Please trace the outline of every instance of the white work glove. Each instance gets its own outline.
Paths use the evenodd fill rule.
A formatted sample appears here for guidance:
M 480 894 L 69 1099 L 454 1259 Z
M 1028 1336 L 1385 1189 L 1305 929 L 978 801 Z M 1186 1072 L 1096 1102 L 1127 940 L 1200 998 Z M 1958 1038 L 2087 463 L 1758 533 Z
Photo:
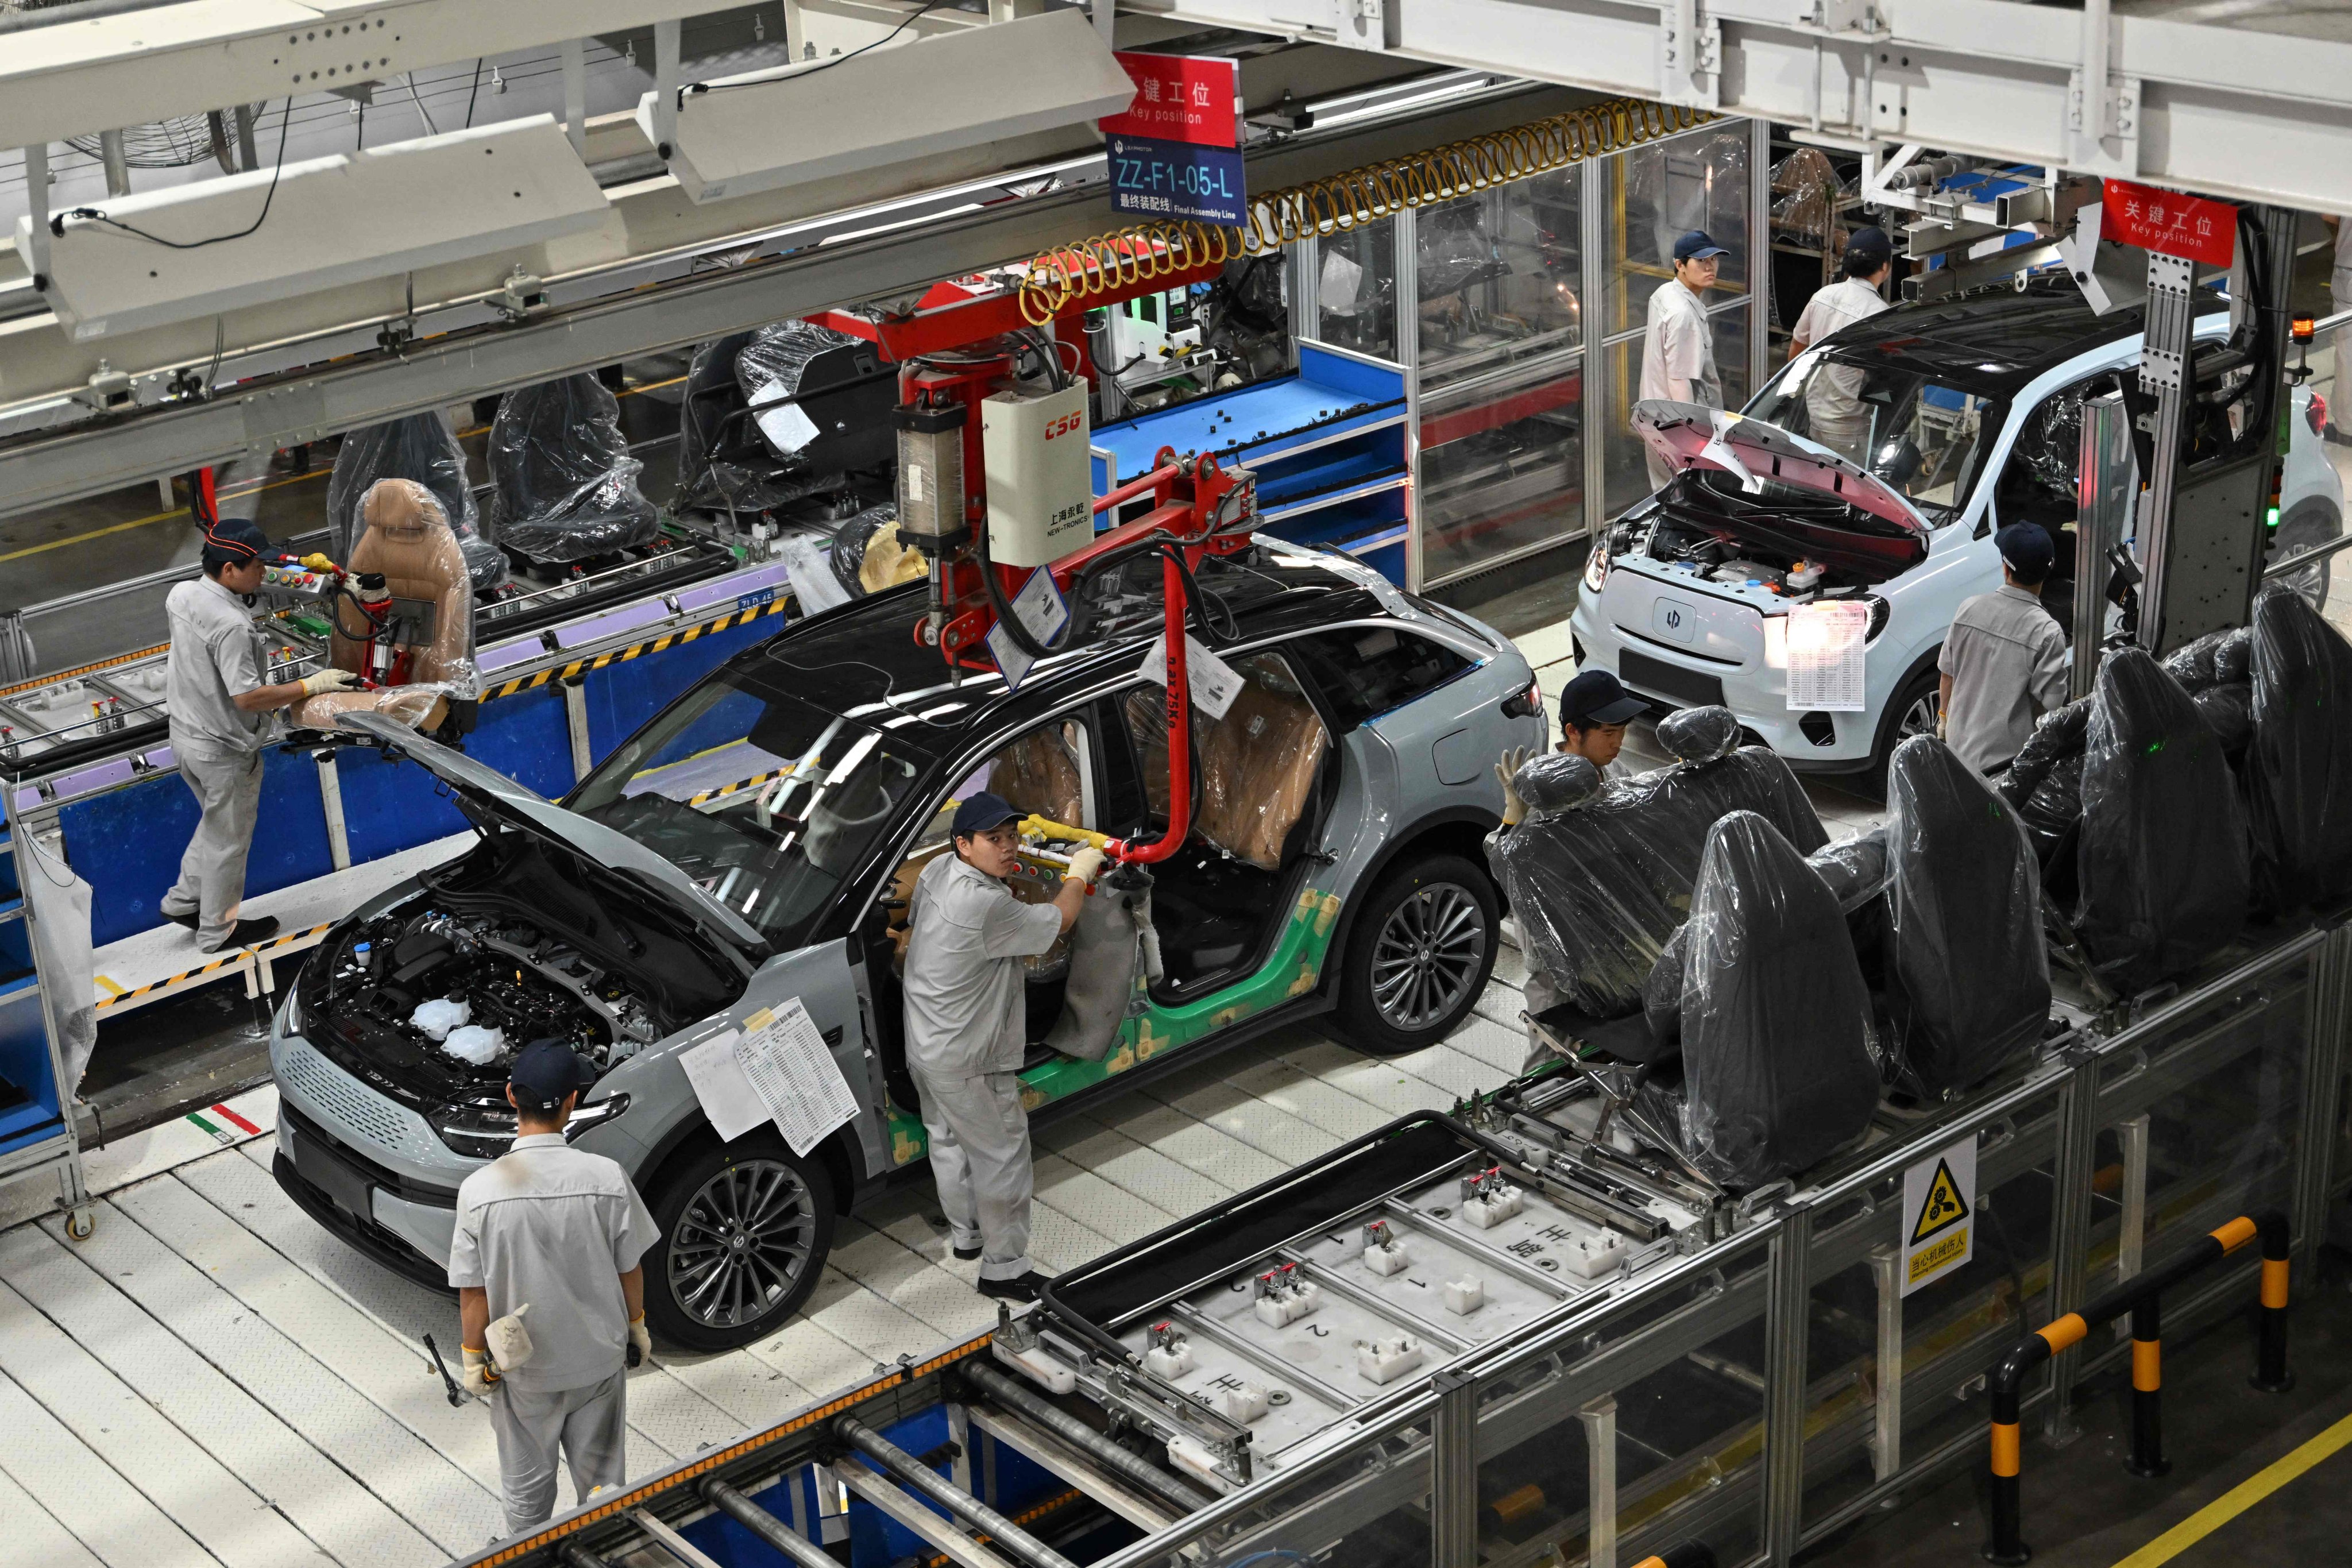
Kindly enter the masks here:
M 1068 868 L 1064 875 L 1064 879 L 1091 884 L 1107 864 L 1108 857 L 1098 848 L 1089 846 L 1081 848 L 1072 855 Z
M 1494 769 L 1501 784 L 1504 797 L 1502 822 L 1505 826 L 1516 826 L 1526 818 L 1526 805 L 1513 785 L 1516 773 L 1534 754 L 1532 748 L 1520 747 L 1505 752 Z
M 634 1352 L 630 1364 L 635 1365 L 649 1364 L 652 1357 L 652 1343 L 645 1315 L 641 1312 L 630 1321 L 628 1328 L 629 1345 Z
M 500 1381 L 499 1375 L 486 1348 L 465 1347 L 463 1351 L 463 1368 L 461 1379 L 464 1387 L 478 1399 L 486 1399 L 491 1388 Z
M 305 697 L 313 697 L 328 692 L 348 689 L 356 685 L 358 678 L 353 672 L 338 668 L 329 667 L 303 679 L 299 683 Z

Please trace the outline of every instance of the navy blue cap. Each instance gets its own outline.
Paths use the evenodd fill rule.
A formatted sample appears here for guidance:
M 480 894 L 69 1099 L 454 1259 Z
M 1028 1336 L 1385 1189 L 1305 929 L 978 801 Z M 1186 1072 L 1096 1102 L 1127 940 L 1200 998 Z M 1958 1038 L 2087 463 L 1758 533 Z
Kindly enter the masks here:
M 951 823 L 951 837 L 961 837 L 985 832 L 1024 815 L 999 795 L 983 791 L 963 799 L 959 805 Z
M 1996 548 L 2012 574 L 2022 582 L 2037 584 L 2045 581 L 2055 559 L 2055 548 L 2047 531 L 2037 523 L 2021 522 L 2004 526 L 1995 534 Z
M 1865 227 L 1853 231 L 1849 237 L 1844 254 L 1850 270 L 1865 273 L 1874 272 L 1893 258 L 1892 241 L 1885 232 L 1875 227 Z
M 251 561 L 273 551 L 273 546 L 257 525 L 249 519 L 233 517 L 217 519 L 205 531 L 206 547 L 218 552 L 221 558 L 239 563 Z
M 1561 725 L 1582 729 L 1607 724 L 1622 724 L 1646 711 L 1647 702 L 1628 693 L 1614 675 L 1603 669 L 1587 669 L 1573 677 L 1563 688 L 1559 704 Z
M 1705 230 L 1694 229 L 1684 234 L 1675 242 L 1673 252 L 1675 262 L 1681 262 L 1731 254 L 1728 248 L 1717 244 Z
M 550 1037 L 531 1041 L 520 1051 L 509 1070 L 509 1081 L 520 1110 L 543 1113 L 559 1110 L 566 1097 L 589 1086 L 593 1075 L 577 1053 L 564 1040 Z

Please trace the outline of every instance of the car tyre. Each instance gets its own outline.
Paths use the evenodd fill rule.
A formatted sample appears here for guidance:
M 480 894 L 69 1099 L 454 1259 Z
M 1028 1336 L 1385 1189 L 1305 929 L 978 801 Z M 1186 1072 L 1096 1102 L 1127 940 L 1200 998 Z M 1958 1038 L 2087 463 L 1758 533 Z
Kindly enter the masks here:
M 1499 938 L 1499 900 L 1486 869 L 1458 854 L 1434 853 L 1414 858 L 1378 884 L 1353 921 L 1342 966 L 1336 1010 L 1337 1032 L 1342 1042 L 1374 1057 L 1400 1056 L 1424 1048 L 1445 1037 L 1469 1015 L 1494 968 Z
M 1936 708 L 1941 676 L 1933 661 L 1905 682 L 1884 711 L 1871 757 L 1868 776 L 1874 787 L 1883 794 L 1893 751 L 1902 741 L 1916 734 L 1934 735 L 1937 731 Z
M 781 1328 L 805 1301 L 821 1274 L 835 1227 L 835 1184 L 822 1159 L 796 1157 L 779 1138 L 754 1134 L 692 1155 L 665 1173 L 650 1204 L 661 1237 L 644 1257 L 646 1310 L 656 1339 L 690 1352 L 717 1352 L 739 1348 Z

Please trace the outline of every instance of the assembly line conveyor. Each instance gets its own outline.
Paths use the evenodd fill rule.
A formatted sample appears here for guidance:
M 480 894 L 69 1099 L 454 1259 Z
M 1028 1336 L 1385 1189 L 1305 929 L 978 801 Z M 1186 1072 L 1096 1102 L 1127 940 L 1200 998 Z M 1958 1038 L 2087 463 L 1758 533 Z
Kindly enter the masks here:
M 1721 1564 L 1789 1562 L 1793 1552 L 1906 1485 L 1984 1454 L 1986 1369 L 2017 1338 L 2233 1215 L 2274 1207 L 2292 1215 L 2298 1267 L 2308 1261 L 2346 1160 L 2342 1089 L 2352 929 L 2334 921 L 2271 931 L 2142 1002 L 2127 1023 L 2064 1004 L 2071 1028 L 1985 1087 L 1933 1109 L 1881 1110 L 1866 1141 L 1800 1178 L 1730 1199 L 1664 1163 L 1611 1152 L 1595 1135 L 1596 1091 L 1575 1074 L 1538 1070 L 1446 1116 L 1413 1115 L 1057 1279 L 1039 1306 L 673 1468 L 471 1561 L 502 1565 L 832 1563 L 807 1543 L 846 1542 L 853 1568 L 918 1559 L 980 1568 L 1129 1568 L 1633 1563 L 1670 1545 L 1703 1542 Z M 1974 1259 L 1905 1295 L 1905 1173 L 1966 1144 L 1975 1147 Z M 2073 1383 L 2125 1352 L 2104 1334 L 2063 1354 L 2025 1401 L 2065 1430 Z M 2166 1303 L 2176 1333 L 2249 1297 L 2244 1258 Z

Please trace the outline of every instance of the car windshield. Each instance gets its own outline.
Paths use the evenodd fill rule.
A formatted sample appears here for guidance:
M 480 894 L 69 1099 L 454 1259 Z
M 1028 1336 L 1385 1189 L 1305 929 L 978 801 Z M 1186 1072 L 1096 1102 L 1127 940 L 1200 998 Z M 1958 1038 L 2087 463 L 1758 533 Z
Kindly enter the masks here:
M 814 707 L 750 675 L 722 670 L 625 743 L 587 778 L 567 804 L 573 810 L 654 849 L 780 947 L 797 946 L 847 874 L 861 861 L 931 763 L 922 751 L 898 748 L 884 731 Z
M 1982 395 L 1933 381 L 1913 370 L 1843 361 L 1817 352 L 1792 363 L 1745 410 L 1748 416 L 1825 446 L 1869 470 L 1937 524 L 1948 521 L 1965 502 L 1986 441 L 2000 428 L 1999 405 Z

